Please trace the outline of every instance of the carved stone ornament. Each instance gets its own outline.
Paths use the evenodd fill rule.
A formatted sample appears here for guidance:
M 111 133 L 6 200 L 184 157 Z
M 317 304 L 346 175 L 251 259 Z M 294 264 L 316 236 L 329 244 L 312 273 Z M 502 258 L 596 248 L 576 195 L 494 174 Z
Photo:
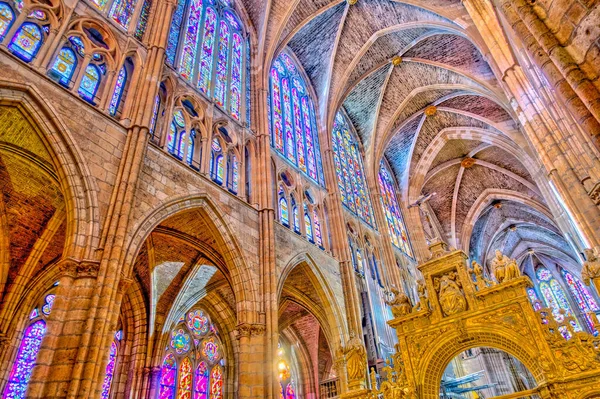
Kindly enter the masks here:
M 451 272 L 434 278 L 434 288 L 438 294 L 438 298 L 442 311 L 445 316 L 450 316 L 465 311 L 467 308 L 467 303 L 457 272 Z
M 468 157 L 465 157 L 461 162 L 461 166 L 466 169 L 468 169 L 472 167 L 476 162 L 476 159 Z
M 425 109 L 424 113 L 427 117 L 431 117 L 435 115 L 437 112 L 437 107 L 432 105 L 430 105 Z
M 391 61 L 392 61 L 393 66 L 398 66 L 403 62 L 402 57 L 401 57 L 397 55 L 393 57 Z
M 347 0 L 348 4 L 352 6 L 353 5 L 354 5 L 359 1 L 357 0 Z
M 97 277 L 100 265 L 99 261 L 81 261 L 77 266 L 77 278 L 84 278 L 88 277 L 95 278 Z
M 492 272 L 496 280 L 500 284 L 512 280 L 520 276 L 520 271 L 515 259 L 509 259 L 507 256 L 503 255 L 501 251 L 496 250 L 494 259 L 492 261 Z
M 261 324 L 242 323 L 244 324 L 239 324 L 235 330 L 235 335 L 238 340 L 244 337 L 263 335 L 266 330 L 266 325 Z
M 588 193 L 589 196 L 596 205 L 600 205 L 600 182 L 597 182 Z

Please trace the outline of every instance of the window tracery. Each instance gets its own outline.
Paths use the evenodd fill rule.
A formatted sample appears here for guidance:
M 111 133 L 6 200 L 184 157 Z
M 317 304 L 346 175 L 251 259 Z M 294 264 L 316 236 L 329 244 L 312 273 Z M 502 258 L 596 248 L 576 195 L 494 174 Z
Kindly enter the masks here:
M 236 120 L 242 120 L 242 110 L 249 105 L 241 99 L 245 94 L 244 89 L 244 81 L 249 79 L 245 74 L 248 48 L 243 27 L 238 17 L 228 2 L 221 0 L 179 0 L 171 22 L 166 52 L 166 63 L 178 71 L 180 76 L 210 98 L 220 107 L 224 109 Z
M 9 375 L 7 384 L 2 397 L 18 399 L 25 398 L 28 385 L 39 351 L 41 347 L 42 340 L 47 330 L 46 320 L 51 313 L 55 298 L 52 288 L 41 299 L 29 314 L 29 319 L 28 324 L 23 333 L 18 350 Z
M 350 125 L 346 118 L 339 110 L 335 118 L 334 126 L 332 136 L 334 163 L 340 192 L 343 205 L 348 209 L 358 216 L 369 225 L 374 226 L 373 214 L 367 186 L 365 181 L 363 165 L 356 137 L 350 130 Z
M 561 269 L 561 273 L 573 297 L 581 312 L 590 331 L 598 334 L 594 327 L 594 323 L 589 314 L 591 312 L 595 312 L 599 310 L 598 304 L 589 291 L 581 282 L 580 280 L 569 272 L 562 268 Z
M 297 167 L 305 174 L 318 183 L 323 184 L 321 161 L 317 135 L 316 125 L 313 101 L 309 94 L 305 83 L 296 66 L 288 54 L 282 53 L 275 60 L 271 69 L 270 78 L 269 121 L 272 140 L 272 146 L 288 160 Z
M 565 319 L 561 313 L 561 309 L 568 316 L 573 316 L 573 313 L 566 296 L 561 286 L 548 269 L 544 267 L 538 267 L 536 271 L 536 275 L 538 282 L 538 287 L 543 300 L 547 307 L 551 309 L 555 319 L 560 322 Z M 582 331 L 581 327 L 578 321 L 575 318 L 572 324 L 575 331 Z
M 224 375 L 224 355 L 222 345 L 218 336 L 218 332 L 206 313 L 200 309 L 195 309 L 188 312 L 171 331 L 161 369 L 160 387 L 157 399 L 191 398 L 200 399 L 222 399 L 223 395 Z

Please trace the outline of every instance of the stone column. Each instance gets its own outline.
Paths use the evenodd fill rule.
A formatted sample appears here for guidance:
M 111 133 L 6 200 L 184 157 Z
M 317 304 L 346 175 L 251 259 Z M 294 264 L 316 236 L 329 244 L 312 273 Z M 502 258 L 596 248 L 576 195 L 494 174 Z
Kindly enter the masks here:
M 265 391 L 264 352 L 265 348 L 264 343 L 266 330 L 265 325 L 244 323 L 238 326 L 235 332 L 239 347 L 238 359 L 236 364 L 238 377 L 237 384 L 237 398 L 252 398 L 265 397 Z

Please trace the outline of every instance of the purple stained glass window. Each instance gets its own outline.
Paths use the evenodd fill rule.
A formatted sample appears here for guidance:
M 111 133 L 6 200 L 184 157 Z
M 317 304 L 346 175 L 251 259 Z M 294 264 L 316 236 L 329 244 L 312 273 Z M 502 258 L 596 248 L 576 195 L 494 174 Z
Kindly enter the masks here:
M 312 122 L 311 113 L 308 97 L 304 96 L 302 99 L 302 112 L 304 124 L 304 137 L 306 142 L 306 146 L 308 171 L 309 176 L 318 181 L 318 177 L 316 165 L 317 165 L 316 156 L 317 152 L 314 140 L 313 126 Z
M 159 395 L 159 399 L 174 399 L 175 394 L 176 390 L 176 384 L 177 366 L 175 357 L 172 353 L 168 353 L 165 357 L 161 369 L 161 374 Z
M 311 242 L 314 241 L 313 234 L 312 224 L 310 215 L 309 215 L 307 206 L 308 205 L 304 204 L 304 210 L 305 230 L 306 236 Z
M 303 172 L 307 172 L 304 140 L 304 136 L 302 126 L 302 120 L 301 105 L 298 93 L 298 90 L 295 86 L 292 90 L 293 114 L 294 125 L 294 129 L 296 141 L 296 149 L 298 161 L 298 166 Z
M 202 0 L 192 0 L 190 6 L 189 15 L 185 34 L 179 70 L 182 77 L 191 82 L 197 51 L 198 42 L 200 34 L 199 30 L 203 7 Z
M 101 395 L 101 399 L 108 399 L 115 369 L 116 360 L 117 356 L 117 344 L 113 341 L 110 348 L 108 362 L 106 368 L 105 377 L 103 383 Z
M 198 88 L 206 94 L 210 94 L 210 86 L 214 54 L 214 49 L 217 21 L 217 15 L 214 9 L 210 7 L 206 8 L 204 26 L 204 37 L 202 43 L 202 47 L 199 65 L 199 71 Z
M 64 86 L 68 87 L 71 81 L 75 68 L 77 64 L 77 59 L 74 51 L 68 47 L 63 47 L 59 52 L 51 69 L 51 71 L 59 77 L 59 83 Z
M 108 1 L 109 0 L 91 0 L 91 2 L 97 6 L 100 10 L 104 10 Z
M 48 316 L 51 312 L 55 298 L 55 294 L 47 294 L 45 298 L 45 303 L 42 307 L 42 313 L 44 313 L 44 315 Z
M 205 361 L 201 361 L 196 369 L 195 381 L 194 388 L 194 399 L 208 399 L 209 389 L 209 372 Z
M 230 104 L 229 106 L 231 115 L 236 119 L 240 119 L 241 98 L 242 90 L 242 78 L 241 74 L 242 68 L 242 37 L 237 33 L 233 33 L 232 38 L 231 72 L 230 89 Z
M 147 28 L 148 19 L 150 12 L 152 1 L 150 0 L 144 0 L 138 21 L 138 22 L 134 36 L 137 39 L 141 41 Z
M 8 47 L 11 52 L 26 62 L 30 62 L 37 54 L 42 44 L 43 36 L 39 26 L 30 22 L 25 22 L 18 29 L 12 39 Z
M 272 134 L 275 147 L 278 151 L 283 152 L 283 132 L 282 123 L 283 117 L 281 105 L 281 91 L 280 86 L 279 73 L 276 68 L 271 68 L 271 82 L 272 108 L 271 112 L 272 118 Z
M 153 113 L 152 118 L 150 124 L 150 133 L 153 137 L 155 131 L 158 118 L 158 115 L 160 107 L 161 102 L 161 98 L 159 94 L 156 94 L 153 109 Z
M 125 29 L 128 29 L 130 23 L 136 6 L 137 0 L 115 0 L 113 3 L 109 13 L 109 17 L 119 24 Z
M 539 286 L 539 290 L 547 307 L 551 309 L 554 317 L 558 322 L 562 322 L 564 320 L 564 316 L 560 312 L 562 308 L 567 316 L 572 315 L 572 312 L 567 299 L 563 290 L 548 269 L 540 267 L 536 271 L 537 278 L 540 282 Z M 575 331 L 581 331 L 581 326 L 575 320 L 573 327 Z
M 219 48 L 216 72 L 214 95 L 214 99 L 217 105 L 224 107 L 227 87 L 227 78 L 229 50 L 229 43 L 230 37 L 228 24 L 223 20 L 220 22 L 218 48 Z
M 0 40 L 4 39 L 4 37 L 14 22 L 15 18 L 14 13 L 9 5 L 3 2 L 0 2 Z
M 289 227 L 289 212 L 288 203 L 284 195 L 283 194 L 283 190 L 280 190 L 279 207 L 279 214 L 281 223 Z
M 109 111 L 110 115 L 114 116 L 116 115 L 121 101 L 125 86 L 127 78 L 127 71 L 124 65 L 120 70 L 118 75 L 113 93 L 109 106 Z
M 295 390 L 294 392 L 293 384 L 290 382 L 287 387 L 286 392 L 286 399 L 296 399 Z
M 289 78 L 284 78 L 281 80 L 282 90 L 282 95 L 283 93 L 282 101 L 284 112 L 284 122 L 285 144 L 285 153 L 287 158 L 294 163 L 296 163 L 295 148 L 294 132 L 292 126 L 291 98 L 291 94 L 289 82 Z
M 594 332 L 595 330 L 593 321 L 588 313 L 598 311 L 598 306 L 596 302 L 590 294 L 586 287 L 584 287 L 580 280 L 564 269 L 560 269 L 571 293 L 582 313 L 588 326 L 590 331 Z
M 175 62 L 179 43 L 180 32 L 185 10 L 186 0 L 178 0 L 177 7 L 173 15 L 167 44 L 166 53 L 166 61 L 170 66 L 175 66 Z
M 46 331 L 46 323 L 42 320 L 38 320 L 27 327 L 20 345 L 15 362 L 13 365 L 6 387 L 4 391 L 3 398 L 11 398 L 18 399 L 25 398 L 28 383 L 41 346 L 42 339 Z
M 231 11 L 227 10 L 226 9 L 223 13 L 224 18 L 225 18 L 231 27 L 233 29 L 238 31 L 241 30 L 241 26 L 237 18 Z

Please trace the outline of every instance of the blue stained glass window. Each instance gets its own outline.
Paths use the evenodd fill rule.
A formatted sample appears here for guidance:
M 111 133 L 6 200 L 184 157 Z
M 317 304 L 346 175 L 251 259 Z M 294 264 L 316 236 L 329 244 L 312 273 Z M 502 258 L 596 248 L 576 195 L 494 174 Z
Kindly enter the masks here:
M 169 65 L 174 66 L 178 48 L 180 32 L 185 10 L 186 0 L 178 0 L 177 7 L 173 15 L 167 44 L 166 53 L 166 61 Z
M 392 244 L 409 256 L 413 258 L 413 254 L 399 204 L 397 200 L 394 181 L 390 172 L 382 160 L 380 165 L 380 169 L 378 177 L 381 195 L 381 202 L 388 226 L 388 230 Z
M 558 322 L 562 322 L 564 320 L 564 316 L 560 313 L 561 309 L 564 311 L 567 316 L 572 316 L 573 314 L 564 291 L 548 269 L 540 267 L 535 271 L 539 282 L 539 289 L 542 296 L 547 307 L 551 309 L 554 317 Z M 573 323 L 573 327 L 575 331 L 581 331 L 581 327 L 576 320 Z
M 292 205 L 293 226 L 293 228 L 296 233 L 300 233 L 301 232 L 300 227 L 299 211 L 295 201 L 293 197 L 292 197 L 291 201 Z
M 14 22 L 15 18 L 14 12 L 13 12 L 11 7 L 6 3 L 0 1 L 0 40 L 3 40 L 6 34 Z
M 195 129 L 192 129 L 188 141 L 187 155 L 186 162 L 190 165 L 192 165 L 193 159 L 193 155 L 195 147 L 196 132 Z
M 125 29 L 129 27 L 135 8 L 137 0 L 115 0 L 113 3 L 109 13 L 109 17 L 111 18 Z
M 304 81 L 293 61 L 287 54 L 283 53 L 277 57 L 272 66 L 270 76 L 269 126 L 272 139 L 272 146 L 309 177 L 318 182 L 323 183 L 321 168 L 321 161 L 318 147 L 316 125 L 312 99 L 309 95 Z
M 150 125 L 150 133 L 153 137 L 155 131 L 158 118 L 158 115 L 161 104 L 161 98 L 159 94 L 155 95 L 155 100 L 153 108 L 153 113 Z
M 95 65 L 89 64 L 86 69 L 79 88 L 78 92 L 81 97 L 86 100 L 93 103 L 100 84 L 100 69 Z
M 238 190 L 239 172 L 239 168 L 238 161 L 236 155 L 230 155 L 228 167 L 228 181 L 227 183 L 229 190 L 235 194 L 237 194 Z
M 116 361 L 117 355 L 117 349 L 118 351 L 117 342 L 113 341 L 110 348 L 109 355 L 109 359 L 106 368 L 105 373 L 105 377 L 103 383 L 101 394 L 101 399 L 109 399 L 110 390 L 115 370 Z
M 25 22 L 18 29 L 12 39 L 8 47 L 11 52 L 26 62 L 30 62 L 37 54 L 41 46 L 43 39 L 43 35 L 39 26 L 36 24 L 29 22 Z
M 592 319 L 588 313 L 595 312 L 599 310 L 597 303 L 588 290 L 581 282 L 581 281 L 564 269 L 560 269 L 566 283 L 574 299 L 581 311 L 588 327 L 591 332 L 595 332 L 594 323 Z
M 313 217 L 314 231 L 315 241 L 317 245 L 322 246 L 323 242 L 322 241 L 321 228 L 317 210 L 313 208 Z
M 339 110 L 336 116 L 332 136 L 332 142 L 335 168 L 342 201 L 345 206 L 369 225 L 374 226 L 374 222 L 372 214 L 372 207 L 370 202 L 368 190 L 364 176 L 364 172 L 362 158 L 359 152 L 357 140 L 354 135 L 350 130 L 350 126 L 344 115 Z
M 68 87 L 70 83 L 73 76 L 74 71 L 77 65 L 77 58 L 74 51 L 70 48 L 64 46 L 59 52 L 53 65 L 51 69 L 59 78 L 59 83 L 64 86 Z
M 150 11 L 152 4 L 152 0 L 144 0 L 138 21 L 138 22 L 134 36 L 137 39 L 141 41 L 142 40 L 147 27 L 148 19 Z
M 110 115 L 115 116 L 117 113 L 123 94 L 127 78 L 127 71 L 124 65 L 120 70 L 118 75 L 113 94 L 109 106 L 109 111 Z
M 280 219 L 281 223 L 288 227 L 289 227 L 289 214 L 288 203 L 285 197 L 286 196 L 280 195 L 279 202 L 279 211 Z

